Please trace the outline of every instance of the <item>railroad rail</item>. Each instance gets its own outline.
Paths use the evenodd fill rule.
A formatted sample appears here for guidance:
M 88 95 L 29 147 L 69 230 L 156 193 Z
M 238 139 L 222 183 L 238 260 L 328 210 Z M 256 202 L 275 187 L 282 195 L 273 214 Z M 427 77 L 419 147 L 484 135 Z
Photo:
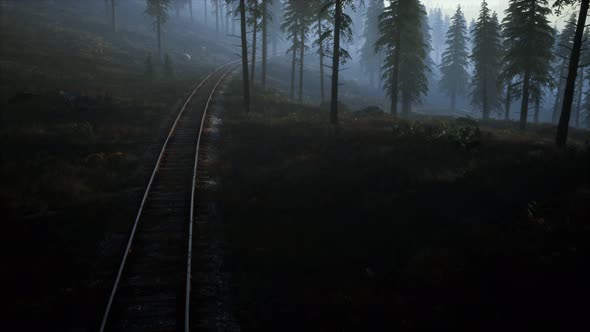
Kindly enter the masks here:
M 148 183 L 129 236 L 101 322 L 99 331 L 190 331 L 190 312 L 193 235 L 194 231 L 196 195 L 203 131 L 212 99 L 217 89 L 226 76 L 236 68 L 239 60 L 218 67 L 197 85 L 189 96 L 176 117 L 163 145 Z

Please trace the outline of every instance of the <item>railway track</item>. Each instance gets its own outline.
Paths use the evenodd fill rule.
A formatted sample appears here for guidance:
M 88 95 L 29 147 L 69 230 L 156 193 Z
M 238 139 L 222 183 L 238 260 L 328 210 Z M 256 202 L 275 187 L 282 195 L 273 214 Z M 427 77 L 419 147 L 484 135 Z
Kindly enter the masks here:
M 202 81 L 192 92 L 178 114 L 164 143 L 149 181 L 126 245 L 106 307 L 101 323 L 99 331 L 189 331 L 191 322 L 191 285 L 194 227 L 198 214 L 198 199 L 196 192 L 199 182 L 204 152 L 203 132 L 206 126 L 208 111 L 214 95 L 224 78 L 237 67 L 239 61 L 233 61 L 219 67 Z

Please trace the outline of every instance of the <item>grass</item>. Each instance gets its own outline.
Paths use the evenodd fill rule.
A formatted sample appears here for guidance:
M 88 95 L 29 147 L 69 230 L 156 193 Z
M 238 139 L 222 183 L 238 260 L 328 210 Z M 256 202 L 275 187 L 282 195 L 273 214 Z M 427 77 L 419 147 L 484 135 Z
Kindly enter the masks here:
M 217 173 L 222 182 L 218 200 L 228 251 L 228 268 L 231 272 L 236 314 L 243 331 L 329 331 L 451 329 L 491 330 L 574 326 L 585 318 L 581 304 L 589 293 L 587 260 L 589 256 L 590 214 L 590 152 L 583 139 L 589 134 L 580 132 L 580 140 L 564 153 L 556 150 L 542 128 L 534 127 L 523 135 L 506 123 L 477 124 L 470 121 L 432 118 L 405 120 L 379 115 L 344 114 L 338 131 L 327 124 L 327 111 L 293 104 L 271 95 L 258 96 L 251 115 L 240 114 L 239 97 L 228 98 L 224 120 L 222 154 Z

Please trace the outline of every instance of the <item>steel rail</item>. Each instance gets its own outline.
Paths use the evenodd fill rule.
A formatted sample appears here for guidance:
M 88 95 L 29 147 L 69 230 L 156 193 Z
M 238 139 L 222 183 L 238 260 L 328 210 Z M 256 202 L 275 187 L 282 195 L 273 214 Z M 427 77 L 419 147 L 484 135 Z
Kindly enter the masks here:
M 202 134 L 209 106 L 215 92 L 220 83 L 224 80 L 227 75 L 235 70 L 238 66 L 233 66 L 222 75 L 213 88 L 207 100 L 203 113 L 197 138 L 195 158 L 194 164 L 192 185 L 191 192 L 190 217 L 189 222 L 188 252 L 187 259 L 186 287 L 185 292 L 185 322 L 184 332 L 190 332 L 190 304 L 191 282 L 191 278 L 192 242 L 194 215 L 194 210 L 198 171 L 199 153 Z
M 197 87 L 192 92 L 183 105 L 172 126 L 170 131 L 167 136 L 159 155 L 144 194 L 137 214 L 131 231 L 121 263 L 120 263 L 116 278 L 108 300 L 104 315 L 101 321 L 99 332 L 104 332 L 115 296 L 120 282 L 121 278 L 139 223 L 139 221 L 149 194 L 156 175 L 158 171 L 167 147 L 170 140 L 182 115 L 183 115 L 188 104 L 196 93 L 211 77 L 213 75 L 222 69 L 235 63 L 241 60 L 237 60 L 235 61 L 229 62 L 218 67 L 199 83 Z

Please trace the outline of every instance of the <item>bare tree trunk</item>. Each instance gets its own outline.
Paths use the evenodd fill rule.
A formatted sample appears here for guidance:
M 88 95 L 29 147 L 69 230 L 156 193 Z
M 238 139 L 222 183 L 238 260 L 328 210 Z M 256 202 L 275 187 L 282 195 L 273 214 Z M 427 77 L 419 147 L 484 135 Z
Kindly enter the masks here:
M 218 0 L 218 2 L 217 6 L 219 7 L 218 11 L 219 13 L 219 17 L 221 29 L 223 32 L 224 28 L 223 10 L 223 0 Z
M 553 109 L 552 118 L 552 123 L 557 123 L 559 106 L 561 104 L 563 92 L 563 84 L 564 80 L 561 77 L 563 73 L 563 70 L 560 70 L 559 84 L 558 85 L 557 92 L 555 97 L 555 101 Z
M 160 60 L 162 59 L 161 54 L 161 18 L 159 13 L 157 16 L 156 28 L 157 26 L 157 35 L 158 53 L 158 60 Z
M 232 35 L 235 35 L 235 23 L 236 19 L 234 16 L 231 21 L 232 22 L 231 26 L 232 24 Z
M 509 120 L 510 118 L 510 110 L 512 94 L 512 83 L 510 80 L 507 84 L 505 104 L 505 107 L 504 120 Z
M 303 70 L 304 60 L 305 38 L 305 26 L 302 21 L 300 35 L 300 44 L 299 73 L 299 91 L 298 98 L 300 103 L 302 102 L 303 90 Z
M 534 100 L 534 122 L 536 125 L 539 121 L 540 105 L 540 97 L 536 97 Z
M 391 89 L 392 89 L 391 94 L 391 116 L 397 116 L 397 109 L 399 89 L 399 68 L 401 53 L 400 43 L 401 37 L 401 33 L 400 29 L 397 29 L 396 36 L 396 46 L 394 50 L 394 63 L 392 76 Z
M 331 91 L 331 99 L 330 116 L 330 120 L 332 124 L 338 124 L 338 94 L 339 74 L 340 52 L 340 35 L 342 15 L 342 0 L 335 0 L 335 10 L 333 44 L 332 78 Z
M 292 56 L 291 78 L 290 91 L 290 97 L 292 101 L 294 99 L 295 89 L 295 79 L 296 59 L 296 54 L 297 48 L 295 47 L 296 45 L 297 36 L 296 33 L 293 37 Z
M 193 21 L 193 0 L 189 0 L 188 3 L 189 3 L 189 7 L 190 19 L 192 23 Z
M 111 9 L 112 27 L 113 31 L 116 32 L 116 5 L 115 0 L 111 0 Z
M 240 14 L 241 36 L 242 60 L 243 81 L 244 97 L 243 105 L 246 113 L 248 113 L 250 109 L 250 93 L 248 69 L 248 58 L 247 60 L 248 53 L 247 46 L 246 23 L 246 12 L 245 7 L 244 0 L 240 0 L 239 7 Z
M 215 0 L 215 9 L 216 27 L 216 32 L 219 33 L 219 0 Z
M 486 71 L 484 69 L 483 78 L 482 76 L 483 86 L 483 91 L 482 112 L 482 116 L 483 120 L 488 120 L 489 118 L 489 109 L 487 87 Z
M 520 130 L 525 130 L 527 122 L 528 116 L 528 105 L 529 97 L 530 75 L 530 71 L 527 69 L 524 76 L 523 83 L 523 88 L 521 105 L 520 116 L 520 122 L 519 126 Z
M 579 61 L 586 18 L 590 4 L 590 0 L 581 0 L 580 10 L 576 30 L 574 37 L 574 41 L 569 63 L 568 73 L 564 95 L 563 107 L 561 113 L 557 130 L 556 141 L 557 146 L 562 147 L 567 144 L 570 116 L 574 96 L 575 84 Z
M 324 59 L 323 40 L 321 40 L 322 32 L 322 21 L 321 16 L 320 18 L 318 14 L 318 35 L 320 39 L 319 46 L 319 58 L 320 70 L 319 68 L 320 74 L 320 89 L 321 103 L 324 103 L 325 98 L 324 85 Z
M 230 5 L 226 3 L 224 6 L 225 6 L 225 16 L 226 20 L 225 24 L 226 30 L 226 34 L 229 34 L 230 32 L 230 22 L 229 24 L 230 18 Z
M 254 85 L 256 70 L 256 55 L 257 39 L 258 21 L 257 17 L 258 7 L 258 0 L 254 0 L 253 28 L 252 43 L 252 48 L 251 71 L 251 77 L 250 75 L 251 84 Z
M 267 87 L 266 86 L 266 77 L 268 45 L 268 25 L 267 0 L 262 0 L 262 58 L 262 71 L 261 75 L 262 75 L 261 79 L 263 88 Z
M 204 22 L 206 26 L 207 24 L 208 19 L 207 4 L 208 0 L 204 0 Z
M 584 83 L 584 70 L 582 67 L 580 70 L 578 88 L 578 97 L 576 110 L 575 117 L 575 127 L 579 127 L 579 121 L 580 115 L 582 108 L 582 99 Z

